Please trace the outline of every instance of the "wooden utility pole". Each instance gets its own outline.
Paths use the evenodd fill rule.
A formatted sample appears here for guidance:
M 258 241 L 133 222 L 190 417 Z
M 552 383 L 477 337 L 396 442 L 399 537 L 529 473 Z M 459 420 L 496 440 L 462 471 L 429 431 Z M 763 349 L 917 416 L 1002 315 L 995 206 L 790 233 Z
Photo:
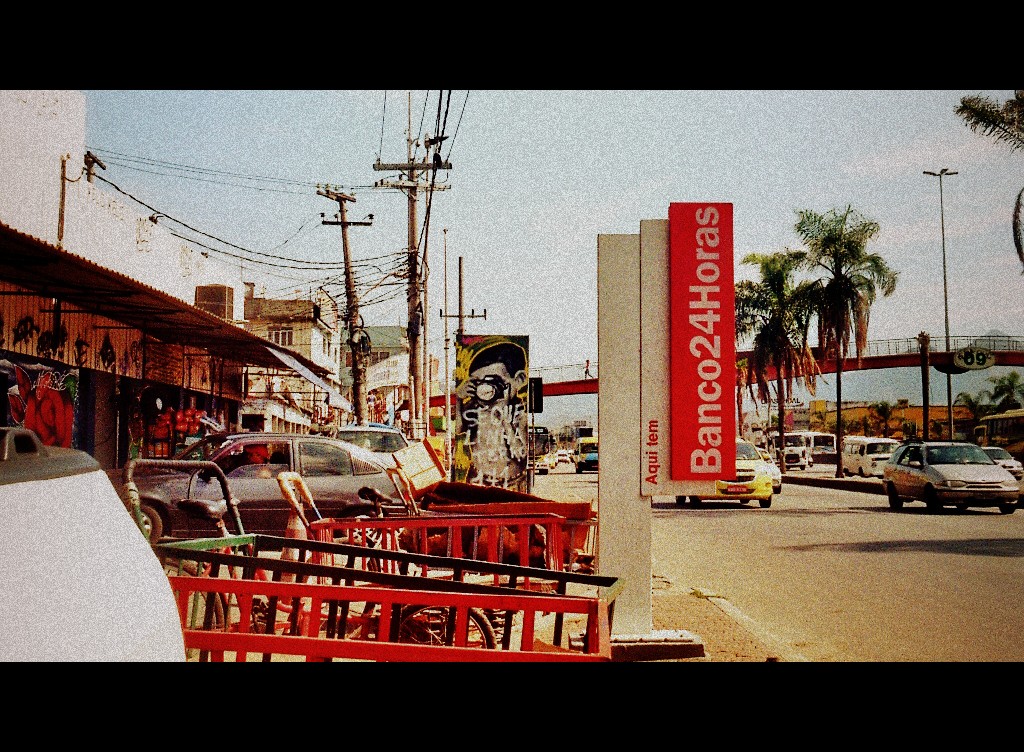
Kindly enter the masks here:
M 412 137 L 410 93 L 408 105 L 407 142 L 407 162 L 395 164 L 382 163 L 379 159 L 373 165 L 374 171 L 401 171 L 404 175 L 398 180 L 383 180 L 375 182 L 374 187 L 396 188 L 405 192 L 408 198 L 408 274 L 407 299 L 409 354 L 409 368 L 412 396 L 410 412 L 414 419 L 414 438 L 424 438 L 429 407 L 429 395 L 426 382 L 430 374 L 423 374 L 420 330 L 424 323 L 424 307 L 421 303 L 417 217 L 417 203 L 420 189 L 426 189 L 429 202 L 431 191 L 447 190 L 447 185 L 437 186 L 431 181 L 424 183 L 418 182 L 421 175 L 437 169 L 451 170 L 451 164 L 440 159 L 439 152 L 435 152 L 435 159 L 413 162 L 413 148 L 419 146 L 419 140 Z M 438 147 L 442 139 L 432 139 L 427 137 L 425 147 Z
M 356 201 L 354 195 L 344 194 L 324 187 L 318 189 L 317 194 L 339 203 L 339 220 L 322 220 L 323 225 L 341 225 L 346 283 L 346 300 L 348 332 L 348 343 L 350 348 L 352 364 L 353 394 L 353 404 L 355 412 L 355 421 L 362 426 L 368 422 L 367 413 L 367 395 L 364 358 L 369 348 L 369 340 L 361 324 L 358 299 L 352 268 L 348 236 L 348 225 L 372 226 L 372 214 L 369 221 L 347 221 L 346 203 Z

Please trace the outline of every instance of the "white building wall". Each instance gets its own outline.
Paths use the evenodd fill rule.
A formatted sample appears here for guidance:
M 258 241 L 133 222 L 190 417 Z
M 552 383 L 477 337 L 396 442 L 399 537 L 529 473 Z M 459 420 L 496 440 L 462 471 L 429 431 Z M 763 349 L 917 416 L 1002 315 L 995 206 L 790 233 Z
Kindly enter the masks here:
M 80 92 L 51 91 L 2 90 L 0 94 L 0 221 L 23 232 L 53 244 L 57 242 L 60 196 L 61 155 L 73 155 L 69 160 L 69 171 L 79 171 L 83 163 L 85 98 Z
M 245 290 L 239 272 L 212 262 L 150 218 L 151 212 L 118 194 L 100 181 L 89 184 L 84 174 L 85 136 L 85 96 L 79 91 L 4 91 L 0 92 L 0 222 L 51 243 L 60 244 L 61 158 L 67 157 L 62 248 L 194 305 L 196 286 L 215 284 L 231 286 L 234 290 L 234 320 L 243 319 Z M 97 165 L 96 174 L 104 174 Z

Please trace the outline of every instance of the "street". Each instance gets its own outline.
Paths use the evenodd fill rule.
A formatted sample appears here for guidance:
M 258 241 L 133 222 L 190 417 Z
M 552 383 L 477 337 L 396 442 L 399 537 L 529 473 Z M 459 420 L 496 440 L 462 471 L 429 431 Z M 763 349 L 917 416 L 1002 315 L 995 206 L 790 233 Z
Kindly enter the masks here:
M 1024 647 L 1019 634 L 1024 591 L 1024 511 L 1005 516 L 993 509 L 928 513 L 923 504 L 908 504 L 901 513 L 890 512 L 884 495 L 805 486 L 786 482 L 769 510 L 733 502 L 705 502 L 700 509 L 676 505 L 672 497 L 656 497 L 652 504 L 652 575 L 724 599 L 782 652 L 785 660 L 913 662 L 972 661 L 988 662 L 1024 660 Z M 578 498 L 597 497 L 597 474 L 573 474 L 570 466 L 560 466 L 557 472 L 537 478 L 534 493 L 553 499 L 564 493 Z M 820 467 L 813 474 L 826 477 L 834 468 Z

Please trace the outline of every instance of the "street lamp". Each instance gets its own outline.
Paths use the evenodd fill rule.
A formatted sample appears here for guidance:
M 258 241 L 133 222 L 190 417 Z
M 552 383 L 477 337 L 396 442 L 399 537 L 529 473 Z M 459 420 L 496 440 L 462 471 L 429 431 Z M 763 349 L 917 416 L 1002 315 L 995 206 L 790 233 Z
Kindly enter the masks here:
M 951 171 L 943 167 L 939 172 L 924 171 L 922 174 L 939 177 L 940 199 L 940 220 L 942 244 L 943 277 L 945 322 L 945 342 L 946 352 L 950 353 L 950 339 L 947 272 L 945 241 L 942 176 L 957 175 L 957 171 Z M 953 417 L 951 387 L 951 372 L 952 362 L 946 372 L 948 418 L 950 439 L 954 439 L 953 426 Z

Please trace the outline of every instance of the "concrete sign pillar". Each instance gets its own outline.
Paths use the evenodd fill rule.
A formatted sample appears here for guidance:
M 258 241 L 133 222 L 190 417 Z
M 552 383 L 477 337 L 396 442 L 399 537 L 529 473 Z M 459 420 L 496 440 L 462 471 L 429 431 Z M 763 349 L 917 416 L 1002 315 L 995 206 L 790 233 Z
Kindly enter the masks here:
M 598 235 L 598 344 L 600 368 L 598 383 L 598 432 L 602 448 L 598 492 L 600 570 L 624 579 L 626 586 L 616 603 L 614 629 L 617 635 L 652 631 L 651 500 L 655 496 L 713 495 L 716 480 L 735 473 L 735 361 L 732 204 L 671 204 L 669 220 L 641 220 L 639 234 Z

